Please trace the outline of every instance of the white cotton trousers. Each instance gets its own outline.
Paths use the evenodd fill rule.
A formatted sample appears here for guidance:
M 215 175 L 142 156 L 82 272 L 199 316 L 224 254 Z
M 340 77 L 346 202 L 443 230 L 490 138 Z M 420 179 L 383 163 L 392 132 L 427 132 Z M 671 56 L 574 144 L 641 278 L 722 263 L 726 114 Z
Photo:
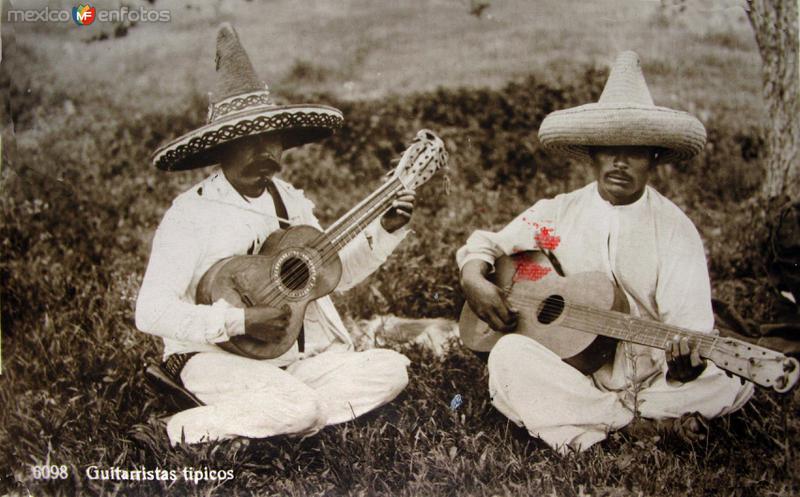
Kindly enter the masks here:
M 572 450 L 585 450 L 594 444 L 605 439 L 609 432 L 623 427 L 633 420 L 633 409 L 623 401 L 625 392 L 603 390 L 597 387 L 593 378 L 584 375 L 561 360 L 557 355 L 534 340 L 519 334 L 509 334 L 500 339 L 490 353 L 488 362 L 490 395 L 494 406 L 517 425 L 525 427 L 532 436 L 539 437 L 562 455 Z M 638 393 L 638 408 L 643 417 L 653 419 L 676 418 L 687 413 L 698 412 L 708 419 L 727 414 L 741 408 L 753 394 L 753 385 L 728 376 L 710 361 L 701 376 L 691 382 L 683 383 L 667 382 L 663 372 Z
M 349 421 L 394 399 L 408 384 L 407 367 L 411 362 L 403 355 L 388 349 L 373 349 L 361 352 L 341 351 L 325 352 L 307 359 L 296 361 L 284 370 L 266 362 L 242 357 L 225 352 L 202 352 L 191 357 L 180 374 L 185 387 L 206 404 L 177 413 L 167 422 L 167 432 L 172 445 L 183 441 L 193 443 L 226 439 L 238 436 L 261 438 L 283 434 L 308 435 L 315 433 L 325 426 Z

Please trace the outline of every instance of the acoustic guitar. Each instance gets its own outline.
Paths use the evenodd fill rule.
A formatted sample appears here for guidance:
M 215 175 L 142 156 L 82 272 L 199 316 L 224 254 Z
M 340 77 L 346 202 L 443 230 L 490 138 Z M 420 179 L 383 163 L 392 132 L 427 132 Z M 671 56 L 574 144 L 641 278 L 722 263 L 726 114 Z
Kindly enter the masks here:
M 770 387 L 781 393 L 790 390 L 797 382 L 800 371 L 797 360 L 772 350 L 736 339 L 701 333 L 636 317 L 630 315 L 627 299 L 620 289 L 601 272 L 587 272 L 561 277 L 553 269 L 548 259 L 540 252 L 524 252 L 510 257 L 504 256 L 496 261 L 492 282 L 507 291 L 506 300 L 519 311 L 518 324 L 515 332 L 532 338 L 555 353 L 567 363 L 585 374 L 591 374 L 613 358 L 618 339 L 665 350 L 675 335 L 689 338 L 691 343 L 698 343 L 700 356 L 711 361 L 721 368 L 764 387 Z M 489 352 L 504 333 L 493 330 L 465 304 L 459 320 L 460 337 L 466 347 L 477 352 Z
M 448 157 L 442 140 L 429 130 L 421 130 L 405 152 L 388 180 L 323 232 L 314 227 L 305 225 L 294 226 L 271 233 L 257 255 L 237 255 L 220 260 L 210 267 L 198 283 L 195 302 L 208 305 L 222 298 L 236 307 L 266 305 L 279 308 L 287 304 L 291 311 L 288 329 L 262 340 L 245 335 L 239 335 L 218 344 L 223 349 L 242 356 L 258 359 L 271 359 L 282 355 L 296 342 L 303 324 L 306 308 L 309 303 L 332 292 L 341 280 L 342 268 L 339 252 L 374 220 L 389 210 L 396 193 L 404 189 L 413 190 L 430 179 L 438 169 L 446 167 Z

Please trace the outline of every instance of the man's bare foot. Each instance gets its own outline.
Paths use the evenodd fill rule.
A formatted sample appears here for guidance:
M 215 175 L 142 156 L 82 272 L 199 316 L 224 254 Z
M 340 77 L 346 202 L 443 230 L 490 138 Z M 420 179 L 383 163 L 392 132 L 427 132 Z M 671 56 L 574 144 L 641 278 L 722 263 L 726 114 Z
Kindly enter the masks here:
M 636 439 L 660 437 L 661 438 L 674 434 L 686 443 L 695 443 L 705 440 L 708 432 L 708 421 L 699 412 L 683 414 L 680 418 L 670 418 L 659 420 L 655 420 L 639 419 L 626 427 L 625 431 Z
M 673 418 L 656 421 L 658 429 L 666 434 L 673 433 L 687 443 L 699 442 L 705 440 L 708 430 L 708 420 L 699 413 L 695 412 L 685 414 L 678 418 Z

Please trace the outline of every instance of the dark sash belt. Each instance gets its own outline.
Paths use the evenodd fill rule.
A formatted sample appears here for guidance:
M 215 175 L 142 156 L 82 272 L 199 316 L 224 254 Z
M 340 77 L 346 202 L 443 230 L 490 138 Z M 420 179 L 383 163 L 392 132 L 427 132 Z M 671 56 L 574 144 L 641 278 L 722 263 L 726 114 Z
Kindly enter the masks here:
M 176 383 L 182 384 L 180 373 L 190 358 L 197 354 L 197 352 L 189 352 L 191 353 L 172 354 L 162 363 L 162 367 Z
M 267 189 L 273 199 L 276 213 L 279 219 L 279 224 L 280 228 L 285 229 L 289 228 L 289 223 L 284 220 L 288 219 L 288 213 L 285 205 L 275 185 L 271 179 L 267 184 Z M 304 325 L 301 325 L 297 340 L 299 352 L 303 353 L 305 348 L 304 329 Z

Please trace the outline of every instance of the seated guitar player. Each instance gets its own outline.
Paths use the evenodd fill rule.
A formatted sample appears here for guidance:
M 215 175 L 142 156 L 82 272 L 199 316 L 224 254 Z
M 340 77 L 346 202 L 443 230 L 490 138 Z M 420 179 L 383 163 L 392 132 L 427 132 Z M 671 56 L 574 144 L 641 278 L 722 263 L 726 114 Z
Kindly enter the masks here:
M 155 232 L 150 259 L 136 305 L 136 326 L 143 332 L 163 337 L 165 368 L 204 404 L 174 414 L 166 424 L 171 444 L 221 440 L 237 436 L 266 437 L 282 434 L 313 434 L 326 425 L 346 422 L 393 400 L 407 385 L 409 359 L 394 351 L 382 349 L 354 352 L 353 342 L 329 297 L 319 298 L 308 305 L 299 338 L 288 351 L 273 359 L 258 360 L 231 353 L 217 346 L 239 335 L 261 338 L 286 332 L 289 310 L 258 305 L 240 309 L 222 298 L 206 306 L 194 301 L 198 283 L 212 264 L 234 255 L 257 254 L 269 234 L 287 225 L 309 225 L 320 228 L 311 203 L 300 190 L 272 176 L 280 171 L 283 150 L 325 138 L 341 126 L 342 116 L 339 110 L 319 105 L 277 106 L 257 77 L 233 27 L 223 24 L 217 36 L 217 90 L 213 95 L 207 124 L 161 147 L 152 159 L 157 167 L 171 172 L 221 164 L 221 168 L 175 199 Z M 414 192 L 403 190 L 395 195 L 390 209 L 344 247 L 340 254 L 343 270 L 337 290 L 347 290 L 376 270 L 407 234 L 414 201 Z
M 462 286 L 472 311 L 496 331 L 513 332 L 519 312 L 508 301 L 504 292 L 487 279 L 498 257 L 533 250 L 546 252 L 566 276 L 589 271 L 603 272 L 624 294 L 634 316 L 710 334 L 713 330 L 710 283 L 702 241 L 693 223 L 678 207 L 646 183 L 659 163 L 688 159 L 703 149 L 706 137 L 704 126 L 690 114 L 653 105 L 636 53 L 624 51 L 614 64 L 599 102 L 551 113 L 542 122 L 538 136 L 545 150 L 591 164 L 597 180 L 580 189 L 537 202 L 498 232 L 475 231 L 457 253 Z M 664 350 L 619 341 L 614 356 L 591 375 L 582 374 L 538 342 L 521 334 L 507 333 L 495 343 L 488 357 L 489 389 L 493 405 L 508 418 L 561 453 L 584 450 L 605 439 L 608 433 L 630 424 L 637 409 L 643 418 L 665 421 L 691 439 L 705 419 L 723 415 L 741 408 L 752 395 L 753 384 L 727 376 L 723 370 L 699 357 L 697 344 L 675 337 Z

